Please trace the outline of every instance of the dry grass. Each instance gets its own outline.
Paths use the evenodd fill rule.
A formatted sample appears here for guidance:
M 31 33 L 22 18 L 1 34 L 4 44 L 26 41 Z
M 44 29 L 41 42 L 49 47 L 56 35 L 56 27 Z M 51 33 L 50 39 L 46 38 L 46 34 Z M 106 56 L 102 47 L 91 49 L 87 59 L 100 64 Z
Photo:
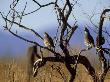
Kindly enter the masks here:
M 29 82 L 29 76 L 27 73 L 26 63 L 26 59 L 22 58 L 12 58 L 8 59 L 10 58 L 4 59 L 6 58 L 2 58 L 1 60 L 0 58 L 0 82 Z M 48 63 L 44 66 L 46 67 L 41 67 L 43 68 L 39 69 L 38 75 L 34 78 L 35 77 L 31 77 L 31 81 L 30 82 L 64 82 L 64 78 L 65 80 L 65 82 L 68 82 L 69 77 L 70 79 L 69 74 L 64 65 L 60 63 L 54 63 L 46 62 Z M 78 65 L 77 73 L 76 77 L 75 82 L 93 82 L 91 76 L 89 76 L 84 66 L 80 65 Z M 110 82 L 109 77 L 110 79 L 110 73 L 108 73 L 106 78 L 105 82 Z

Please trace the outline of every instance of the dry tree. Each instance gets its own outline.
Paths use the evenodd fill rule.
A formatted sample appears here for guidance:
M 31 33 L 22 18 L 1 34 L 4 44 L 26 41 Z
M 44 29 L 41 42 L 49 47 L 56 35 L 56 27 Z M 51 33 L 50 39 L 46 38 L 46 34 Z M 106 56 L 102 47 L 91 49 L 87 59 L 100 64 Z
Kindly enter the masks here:
M 45 66 L 46 62 L 48 61 L 52 62 L 56 62 L 63 63 L 69 72 L 70 73 L 70 77 L 69 82 L 73 82 L 75 78 L 76 74 L 77 64 L 79 64 L 79 63 L 85 66 L 85 67 L 88 71 L 88 72 L 92 77 L 94 82 L 103 82 L 108 71 L 110 67 L 105 56 L 105 53 L 110 55 L 110 49 L 108 48 L 104 48 L 102 47 L 102 43 L 105 44 L 102 41 L 102 32 L 106 32 L 107 34 L 107 31 L 103 31 L 102 29 L 104 20 L 106 16 L 106 13 L 110 11 L 110 9 L 104 9 L 100 17 L 100 22 L 98 28 L 99 31 L 97 35 L 97 41 L 96 49 L 101 62 L 102 62 L 102 72 L 99 76 L 96 72 L 94 68 L 89 61 L 87 57 L 81 55 L 81 53 L 87 50 L 88 49 L 82 49 L 79 53 L 78 55 L 72 54 L 70 53 L 69 48 L 70 45 L 69 44 L 70 40 L 77 29 L 78 27 L 77 21 L 74 16 L 74 24 L 72 25 L 69 24 L 68 20 L 71 15 L 75 5 L 78 3 L 78 0 L 66 0 L 61 2 L 65 3 L 61 6 L 59 3 L 60 0 L 54 0 L 48 3 L 44 4 L 39 3 L 37 0 L 31 0 L 37 5 L 36 9 L 28 13 L 25 13 L 26 7 L 27 9 L 27 3 L 29 2 L 26 2 L 24 7 L 22 11 L 20 13 L 16 8 L 16 6 L 21 5 L 19 4 L 20 0 L 13 0 L 13 1 L 10 5 L 10 9 L 8 13 L 5 15 L 4 13 L 0 12 L 1 15 L 5 23 L 5 24 L 3 27 L 4 29 L 8 31 L 13 35 L 24 41 L 34 44 L 34 46 L 30 47 L 28 51 L 28 57 L 29 63 L 28 61 L 29 67 L 27 68 L 31 68 L 29 74 L 31 74 L 34 70 L 34 76 L 36 76 L 39 68 Z M 24 25 L 22 25 L 22 21 L 23 17 L 30 15 L 45 7 L 47 7 L 51 6 L 52 5 L 56 15 L 58 23 L 57 32 L 56 31 L 55 41 L 50 44 L 50 41 L 46 42 L 49 46 L 53 47 L 54 46 L 54 49 L 49 48 L 46 46 L 44 46 L 37 42 L 26 38 L 21 36 L 17 33 L 17 31 L 12 30 L 15 25 L 20 28 L 24 30 L 28 31 L 32 33 L 42 42 L 44 41 L 44 39 L 38 32 L 31 28 Z M 52 53 L 54 55 L 51 57 L 45 57 L 43 51 L 44 50 L 46 50 Z M 61 49 L 63 53 L 57 52 L 56 49 L 59 48 Z M 35 59 L 36 57 L 37 59 L 37 60 Z M 53 44 L 54 42 L 54 45 Z

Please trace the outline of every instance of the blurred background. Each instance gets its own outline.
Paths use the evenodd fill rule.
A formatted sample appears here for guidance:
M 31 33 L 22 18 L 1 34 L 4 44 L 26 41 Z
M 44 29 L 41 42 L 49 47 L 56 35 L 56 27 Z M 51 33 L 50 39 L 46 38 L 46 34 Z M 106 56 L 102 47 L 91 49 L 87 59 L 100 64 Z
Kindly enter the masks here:
M 90 29 L 91 28 L 95 29 L 94 28 L 90 23 L 90 19 L 89 21 L 88 16 L 89 15 L 91 16 L 93 13 L 97 15 L 93 18 L 93 22 L 97 24 L 98 24 L 100 15 L 104 8 L 110 8 L 110 1 L 108 0 L 78 0 L 78 5 L 77 3 L 74 9 L 73 8 L 73 13 L 75 17 L 78 22 L 77 22 L 79 27 L 73 36 L 72 40 L 70 42 L 73 46 L 76 45 L 81 45 L 81 47 L 84 47 L 83 38 L 83 28 L 86 24 L 90 24 Z M 53 38 L 55 35 L 55 33 L 57 29 L 58 25 L 55 12 L 53 8 L 53 6 L 49 6 L 51 7 L 46 7 L 41 9 L 37 12 L 30 15 L 25 16 L 22 21 L 22 24 L 37 31 L 42 36 L 45 31 L 48 32 Z M 34 45 L 23 41 L 17 38 L 11 34 L 3 28 L 4 22 L 1 16 L 0 17 L 0 56 L 7 56 L 7 54 L 10 55 L 14 56 L 18 55 L 22 55 L 26 54 L 27 49 L 30 45 Z M 27 13 L 36 9 L 39 6 L 36 6 L 36 4 L 30 0 L 20 0 L 19 5 L 20 6 L 17 6 L 18 11 L 22 10 L 22 8 L 24 8 L 25 3 L 28 2 L 27 4 L 26 13 Z M 44 43 L 37 38 L 31 33 L 25 30 L 18 28 L 16 26 L 12 29 L 16 30 L 17 29 L 19 34 L 20 35 L 27 38 L 35 41 L 39 41 L 42 46 L 43 44 Z M 0 12 L 2 12 L 6 15 L 9 10 L 10 6 L 10 5 L 13 0 L 1 0 L 0 3 Z M 42 5 L 43 4 L 47 3 L 52 0 L 48 0 L 42 1 L 43 0 L 39 1 Z M 74 21 L 72 16 L 70 16 L 69 24 L 73 24 Z M 95 35 L 96 35 L 92 29 L 91 31 L 94 36 L 94 38 L 96 38 Z M 109 22 L 105 24 L 105 26 L 109 26 L 110 25 Z M 61 0 L 60 4 L 63 5 L 63 0 Z

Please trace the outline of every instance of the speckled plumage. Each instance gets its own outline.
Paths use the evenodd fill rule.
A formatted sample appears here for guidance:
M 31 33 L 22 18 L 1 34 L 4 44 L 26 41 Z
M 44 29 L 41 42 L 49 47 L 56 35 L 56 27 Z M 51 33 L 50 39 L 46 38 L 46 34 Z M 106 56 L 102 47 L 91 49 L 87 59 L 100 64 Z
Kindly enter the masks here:
M 84 42 L 88 49 L 92 49 L 90 48 L 95 47 L 94 42 L 94 40 L 89 31 L 86 27 L 84 31 L 85 31 L 85 33 Z
M 49 47 L 54 47 L 54 43 L 52 39 L 49 35 L 49 34 L 45 32 L 44 35 L 44 44 L 45 46 L 51 48 Z

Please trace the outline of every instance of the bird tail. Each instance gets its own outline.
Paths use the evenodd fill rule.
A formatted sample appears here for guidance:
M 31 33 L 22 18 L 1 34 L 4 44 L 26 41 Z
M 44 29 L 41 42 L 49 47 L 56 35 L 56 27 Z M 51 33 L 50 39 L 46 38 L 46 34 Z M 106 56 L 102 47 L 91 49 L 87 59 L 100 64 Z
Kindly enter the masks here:
M 55 47 L 53 47 L 53 51 L 55 52 Z M 56 56 L 55 53 L 54 56 Z

